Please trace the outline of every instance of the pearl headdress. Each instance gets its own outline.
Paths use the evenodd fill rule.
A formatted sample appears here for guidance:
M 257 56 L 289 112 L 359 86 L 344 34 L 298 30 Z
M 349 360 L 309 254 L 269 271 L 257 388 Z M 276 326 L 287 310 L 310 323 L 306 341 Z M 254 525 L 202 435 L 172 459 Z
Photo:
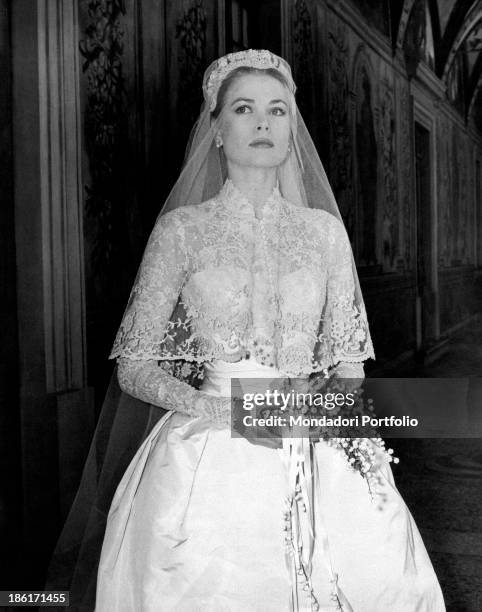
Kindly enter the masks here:
M 205 79 L 204 86 L 204 94 L 209 106 L 211 113 L 216 108 L 218 92 L 222 83 L 229 73 L 238 68 L 244 67 L 260 69 L 275 69 L 281 73 L 285 78 L 291 91 L 294 95 L 296 88 L 292 76 L 290 67 L 286 61 L 267 50 L 259 50 L 251 49 L 249 50 L 232 53 L 222 57 L 212 64 Z

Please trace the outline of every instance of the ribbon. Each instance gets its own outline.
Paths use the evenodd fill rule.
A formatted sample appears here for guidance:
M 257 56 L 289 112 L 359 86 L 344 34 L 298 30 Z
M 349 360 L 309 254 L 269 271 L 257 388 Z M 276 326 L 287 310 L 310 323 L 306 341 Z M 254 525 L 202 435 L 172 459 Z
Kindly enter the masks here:
M 280 451 L 287 475 L 288 483 L 288 492 L 284 517 L 285 521 L 285 541 L 286 547 L 285 556 L 291 584 L 291 612 L 300 612 L 307 609 L 314 611 L 320 610 L 320 606 L 313 589 L 311 578 L 313 553 L 315 544 L 315 533 L 317 546 L 321 546 L 322 556 L 328 571 L 332 590 L 331 599 L 340 612 L 353 612 L 353 608 L 338 584 L 338 575 L 334 572 L 328 537 L 319 502 L 315 516 L 315 500 L 320 502 L 321 489 L 317 462 L 314 456 L 314 444 L 306 436 L 298 438 L 283 438 L 283 447 Z M 305 593 L 308 607 L 304 606 L 299 597 L 299 585 Z

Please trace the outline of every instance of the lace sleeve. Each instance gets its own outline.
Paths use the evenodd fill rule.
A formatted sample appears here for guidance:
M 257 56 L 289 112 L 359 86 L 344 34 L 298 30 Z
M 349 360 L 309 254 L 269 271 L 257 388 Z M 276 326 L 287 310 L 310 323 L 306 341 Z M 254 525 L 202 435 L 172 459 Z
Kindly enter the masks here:
M 159 218 L 149 239 L 135 283 L 110 356 L 118 359 L 118 379 L 122 390 L 137 398 L 168 410 L 175 410 L 193 416 L 206 418 L 220 425 L 230 424 L 230 398 L 215 397 L 197 390 L 159 367 L 157 358 L 161 352 L 161 348 L 169 339 L 170 330 L 169 322 L 189 271 L 189 260 L 185 232 L 185 225 L 174 210 Z
M 178 411 L 193 417 L 205 418 L 218 425 L 230 425 L 231 403 L 230 398 L 222 397 L 216 397 L 198 390 L 164 371 L 158 364 L 156 360 L 139 361 L 121 357 L 118 361 L 118 378 L 121 389 L 125 392 L 141 400 L 168 410 Z
M 356 379 L 364 379 L 365 376 L 363 363 L 359 363 L 339 362 L 335 368 L 333 373 L 337 378 Z
M 361 294 L 355 284 L 354 264 L 351 247 L 346 231 L 341 223 L 335 223 L 331 237 L 331 250 L 329 261 L 325 315 L 327 325 L 325 329 L 328 336 L 331 359 L 334 365 L 341 362 L 350 363 L 360 363 L 369 358 L 374 358 L 374 353 L 366 313 Z
M 175 211 L 160 216 L 151 234 L 120 326 L 109 358 L 122 357 L 144 360 L 159 357 L 160 349 L 166 341 L 170 318 L 173 312 L 188 274 L 188 258 L 184 225 L 178 215 Z

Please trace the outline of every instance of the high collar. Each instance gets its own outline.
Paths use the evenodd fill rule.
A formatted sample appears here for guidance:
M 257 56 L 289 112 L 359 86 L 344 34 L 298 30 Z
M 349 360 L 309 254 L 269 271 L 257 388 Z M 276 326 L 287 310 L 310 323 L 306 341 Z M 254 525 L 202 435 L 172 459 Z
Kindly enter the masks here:
M 218 197 L 224 204 L 235 212 L 256 216 L 256 211 L 262 211 L 262 216 L 267 211 L 274 211 L 279 207 L 282 199 L 279 189 L 276 185 L 273 190 L 263 205 L 259 206 L 253 205 L 246 195 L 239 190 L 230 179 L 227 179 L 224 184 L 218 196 Z

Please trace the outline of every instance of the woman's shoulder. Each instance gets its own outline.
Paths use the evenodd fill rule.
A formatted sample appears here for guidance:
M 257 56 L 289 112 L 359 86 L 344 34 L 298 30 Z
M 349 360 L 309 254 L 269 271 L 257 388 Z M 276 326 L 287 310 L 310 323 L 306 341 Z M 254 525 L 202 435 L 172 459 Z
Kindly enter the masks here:
M 337 237 L 345 234 L 345 229 L 344 225 L 341 219 L 325 210 L 318 208 L 299 206 L 285 200 L 286 203 L 292 213 L 296 215 L 312 227 L 316 227 L 322 234 L 326 234 L 330 236 Z
M 172 210 L 162 214 L 160 218 L 164 218 L 164 222 L 169 225 L 181 225 L 186 228 L 190 226 L 197 226 L 209 217 L 216 206 L 216 201 L 214 197 L 199 204 L 180 206 Z

